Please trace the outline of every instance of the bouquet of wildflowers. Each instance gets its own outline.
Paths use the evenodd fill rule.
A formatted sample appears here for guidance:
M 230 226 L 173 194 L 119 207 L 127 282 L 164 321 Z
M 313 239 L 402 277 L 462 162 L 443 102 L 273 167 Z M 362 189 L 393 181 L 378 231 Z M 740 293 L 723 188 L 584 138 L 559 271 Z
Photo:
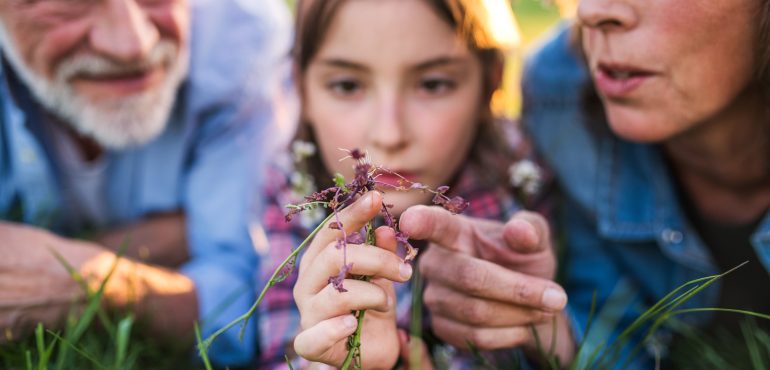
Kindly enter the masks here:
M 334 185 L 305 196 L 302 202 L 287 205 L 288 210 L 285 216 L 286 222 L 290 222 L 302 212 L 326 209 L 329 214 L 285 260 L 280 264 L 262 290 L 254 304 L 248 312 L 213 334 L 204 341 L 199 341 L 199 350 L 205 362 L 207 349 L 215 338 L 238 323 L 246 323 L 253 315 L 268 289 L 278 283 L 283 281 L 290 275 L 297 264 L 298 257 L 302 251 L 322 228 L 326 227 L 341 231 L 341 236 L 336 239 L 336 247 L 343 255 L 343 265 L 337 274 L 329 277 L 328 282 L 340 293 L 348 292 L 342 284 L 346 278 L 369 281 L 369 276 L 350 276 L 352 263 L 347 263 L 347 247 L 374 243 L 374 220 L 370 221 L 363 229 L 352 233 L 347 233 L 343 227 L 338 213 L 351 204 L 362 195 L 377 188 L 388 188 L 398 191 L 418 191 L 433 193 L 433 203 L 440 205 L 455 215 L 462 212 L 470 205 L 460 196 L 447 197 L 448 185 L 432 189 L 423 184 L 411 181 L 385 168 L 372 164 L 365 152 L 357 149 L 347 150 L 347 155 L 344 159 L 354 160 L 354 178 L 348 182 L 340 173 L 334 177 Z M 383 201 L 379 210 L 385 225 L 394 229 L 398 247 L 404 251 L 404 263 L 411 263 L 419 251 L 410 244 L 408 236 L 398 230 L 398 222 L 390 211 L 393 206 Z M 365 310 L 353 312 L 358 322 L 356 331 L 348 339 L 348 354 L 341 368 L 346 369 L 351 366 L 360 367 L 361 332 Z M 377 181 L 378 174 L 383 173 L 395 175 L 400 179 L 396 185 Z

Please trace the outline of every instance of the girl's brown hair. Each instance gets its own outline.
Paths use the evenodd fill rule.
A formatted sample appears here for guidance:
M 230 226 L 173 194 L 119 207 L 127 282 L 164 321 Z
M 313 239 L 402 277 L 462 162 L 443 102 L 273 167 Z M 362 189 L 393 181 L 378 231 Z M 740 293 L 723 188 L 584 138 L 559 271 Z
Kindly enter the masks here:
M 510 148 L 504 126 L 512 123 L 494 119 L 490 106 L 492 95 L 499 86 L 504 58 L 504 47 L 498 42 L 489 26 L 486 10 L 482 1 L 476 0 L 424 0 L 435 10 L 437 15 L 449 25 L 467 44 L 469 48 L 479 59 L 482 65 L 483 85 L 483 94 L 479 97 L 481 101 L 481 110 L 476 137 L 470 151 L 470 162 L 482 168 L 494 169 L 489 171 L 477 171 L 484 186 L 497 186 L 508 182 L 504 171 L 499 171 L 514 161 L 514 154 Z M 333 19 L 339 9 L 347 0 L 300 0 L 297 5 L 297 18 L 295 26 L 295 40 L 292 52 L 295 79 L 302 100 L 305 95 L 302 80 L 310 63 L 321 47 Z M 331 176 L 325 168 L 318 152 L 306 162 L 308 171 L 314 179 L 319 188 L 325 188 L 332 185 Z M 316 143 L 312 127 L 303 113 L 294 139 Z

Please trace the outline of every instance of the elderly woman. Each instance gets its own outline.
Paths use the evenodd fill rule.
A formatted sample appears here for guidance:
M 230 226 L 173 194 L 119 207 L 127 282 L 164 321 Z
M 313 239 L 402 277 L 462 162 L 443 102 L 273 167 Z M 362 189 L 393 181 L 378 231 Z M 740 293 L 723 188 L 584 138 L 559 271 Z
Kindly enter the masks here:
M 745 261 L 750 262 L 689 301 L 688 306 L 746 309 L 766 313 L 770 310 L 770 222 L 767 217 L 770 200 L 770 143 L 767 93 L 770 25 L 770 0 L 580 0 L 576 28 L 564 29 L 530 59 L 524 81 L 524 119 L 538 147 L 553 169 L 565 195 L 561 228 L 567 241 L 566 289 L 569 295 L 574 334 L 581 341 L 590 314 L 594 292 L 597 306 L 594 316 L 602 319 L 590 331 L 588 341 L 614 338 L 645 309 L 686 281 L 729 270 Z M 697 313 L 680 317 L 698 325 L 736 330 L 742 315 Z M 645 346 L 647 358 L 666 346 L 667 335 L 656 337 L 663 346 Z M 643 363 L 638 355 L 632 360 Z

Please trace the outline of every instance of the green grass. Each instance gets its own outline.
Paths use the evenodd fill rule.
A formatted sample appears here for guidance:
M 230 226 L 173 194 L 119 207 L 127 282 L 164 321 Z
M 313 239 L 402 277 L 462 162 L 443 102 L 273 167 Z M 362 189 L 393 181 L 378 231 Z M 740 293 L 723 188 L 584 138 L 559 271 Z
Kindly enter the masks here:
M 118 370 L 141 369 L 153 370 L 176 369 L 196 369 L 202 367 L 188 348 L 178 348 L 155 341 L 136 321 L 130 312 L 108 312 L 104 307 L 102 298 L 109 274 L 96 291 L 90 291 L 79 274 L 61 257 L 57 255 L 60 261 L 68 270 L 72 278 L 80 283 L 86 292 L 86 303 L 73 305 L 62 330 L 47 330 L 39 323 L 33 334 L 20 340 L 0 346 L 0 369 L 45 370 L 49 369 L 64 370 Z M 120 256 L 120 252 L 111 268 L 114 269 Z
M 541 0 L 511 0 L 513 10 L 521 31 L 523 45 L 525 48 L 531 45 L 560 19 L 559 11 L 555 5 L 547 3 Z

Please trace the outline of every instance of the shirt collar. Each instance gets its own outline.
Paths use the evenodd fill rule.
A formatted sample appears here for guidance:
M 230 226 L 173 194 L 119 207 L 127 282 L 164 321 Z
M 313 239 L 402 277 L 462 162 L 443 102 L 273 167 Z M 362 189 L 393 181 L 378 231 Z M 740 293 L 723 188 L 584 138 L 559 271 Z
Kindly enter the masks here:
M 604 169 L 599 172 L 597 200 L 600 231 L 605 237 L 630 241 L 652 239 L 662 227 L 682 227 L 681 213 L 667 171 L 658 150 L 654 146 L 624 142 L 607 134 L 600 143 L 599 168 Z

